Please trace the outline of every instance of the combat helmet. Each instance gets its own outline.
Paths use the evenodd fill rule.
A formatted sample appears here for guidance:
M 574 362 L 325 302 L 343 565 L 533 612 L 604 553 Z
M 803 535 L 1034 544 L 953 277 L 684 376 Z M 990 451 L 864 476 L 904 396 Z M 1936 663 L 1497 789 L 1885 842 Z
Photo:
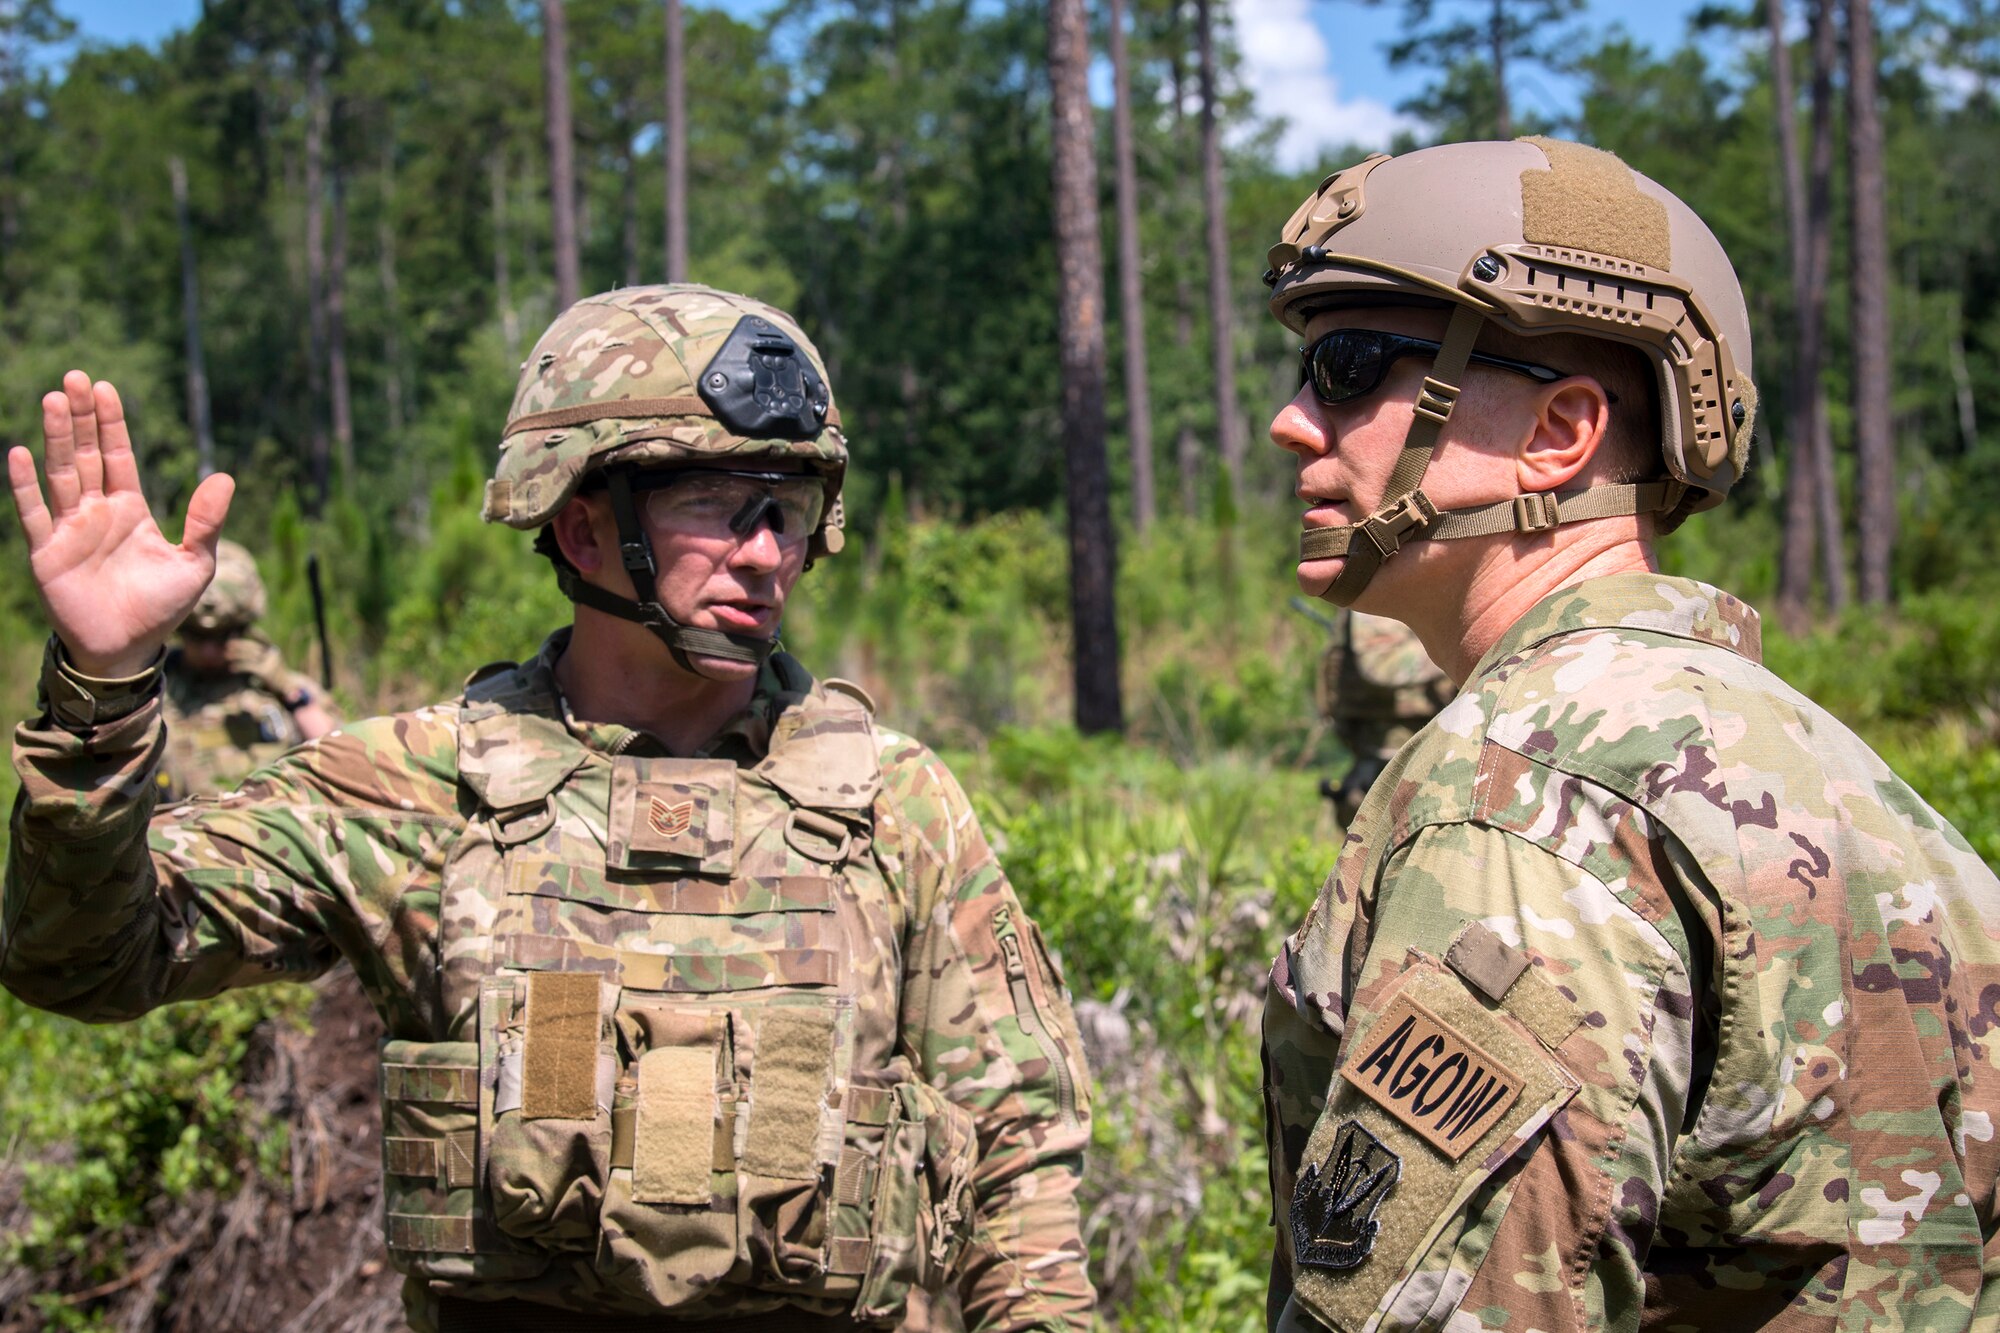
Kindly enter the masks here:
M 267 596 L 253 557 L 244 547 L 228 538 L 218 542 L 214 576 L 196 604 L 182 623 L 181 629 L 208 635 L 227 635 L 246 631 L 261 619 L 266 612 Z
M 1376 155 L 1328 177 L 1294 214 L 1268 257 L 1271 312 L 1299 334 L 1314 312 L 1339 305 L 1435 299 L 1453 312 L 1380 508 L 1357 525 L 1303 531 L 1301 559 L 1347 558 L 1328 599 L 1350 606 L 1382 562 L 1411 540 L 1461 538 L 1506 531 L 1536 533 L 1580 519 L 1651 512 L 1667 532 L 1688 514 L 1718 504 L 1747 466 L 1756 407 L 1748 313 L 1734 272 L 1719 242 L 1688 205 L 1607 151 L 1540 137 L 1513 141 L 1447 144 L 1395 157 Z M 1467 360 L 1487 320 L 1520 335 L 1577 333 L 1636 347 L 1656 369 L 1664 480 L 1532 494 L 1475 509 L 1440 513 L 1420 488 L 1432 451 L 1462 387 Z
M 689 654 L 762 663 L 776 640 L 680 624 L 656 599 L 654 551 L 633 498 L 633 477 L 643 468 L 698 462 L 736 466 L 789 458 L 821 477 L 827 493 L 820 527 L 808 537 L 807 561 L 840 550 L 843 538 L 839 495 L 849 455 L 820 355 L 790 316 L 760 301 L 695 284 L 632 287 L 585 298 L 565 310 L 543 334 L 523 366 L 482 511 L 485 520 L 541 531 L 535 546 L 555 563 L 560 588 L 572 601 L 647 626 L 690 671 Z M 548 525 L 558 511 L 600 473 L 607 490 L 635 597 L 627 600 L 589 583 L 561 555 Z

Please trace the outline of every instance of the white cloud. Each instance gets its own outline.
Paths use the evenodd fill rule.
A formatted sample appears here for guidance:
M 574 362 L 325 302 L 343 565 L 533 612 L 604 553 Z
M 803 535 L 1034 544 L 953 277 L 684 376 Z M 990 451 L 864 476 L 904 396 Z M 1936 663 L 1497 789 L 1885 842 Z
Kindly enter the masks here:
M 1238 46 L 1242 56 L 1242 76 L 1261 117 L 1285 122 L 1276 146 L 1279 163 L 1289 170 L 1317 164 L 1323 152 L 1348 144 L 1384 149 L 1398 130 L 1414 126 L 1411 120 L 1374 98 L 1342 99 L 1327 40 L 1311 16 L 1313 0 L 1231 0 Z

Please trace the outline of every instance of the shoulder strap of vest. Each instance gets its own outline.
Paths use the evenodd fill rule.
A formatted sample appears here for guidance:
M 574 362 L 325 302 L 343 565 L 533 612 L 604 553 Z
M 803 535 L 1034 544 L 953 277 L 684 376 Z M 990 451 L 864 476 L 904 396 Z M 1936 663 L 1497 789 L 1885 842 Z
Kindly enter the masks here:
M 540 803 L 560 786 L 586 759 L 586 750 L 562 723 L 559 702 L 544 674 L 531 666 L 502 670 L 482 669 L 468 685 L 462 698 L 458 742 L 458 766 L 461 780 L 488 809 L 507 810 Z
M 754 771 L 800 806 L 851 813 L 869 811 L 881 786 L 880 755 L 869 706 L 857 694 L 816 683 L 802 700 L 785 709 L 774 725 L 769 753 Z

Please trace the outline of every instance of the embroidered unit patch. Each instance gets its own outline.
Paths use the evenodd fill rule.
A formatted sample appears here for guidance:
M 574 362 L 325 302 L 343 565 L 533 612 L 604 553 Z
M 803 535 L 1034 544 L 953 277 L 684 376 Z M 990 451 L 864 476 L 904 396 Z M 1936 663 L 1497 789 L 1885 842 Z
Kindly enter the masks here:
M 1463 1156 L 1505 1115 L 1523 1090 L 1523 1079 L 1421 1004 L 1404 994 L 1398 995 L 1342 1066 L 1340 1076 L 1453 1161 Z
M 655 797 L 651 799 L 648 821 L 653 831 L 663 837 L 675 837 L 687 832 L 691 826 L 695 809 L 695 802 L 691 800 L 677 802 L 669 804 Z
M 1320 1164 L 1307 1165 L 1297 1182 L 1290 1211 L 1296 1263 L 1304 1266 L 1330 1270 L 1353 1269 L 1370 1255 L 1381 1226 L 1373 1214 L 1401 1178 L 1402 1159 L 1353 1118 L 1342 1123 L 1322 1171 Z

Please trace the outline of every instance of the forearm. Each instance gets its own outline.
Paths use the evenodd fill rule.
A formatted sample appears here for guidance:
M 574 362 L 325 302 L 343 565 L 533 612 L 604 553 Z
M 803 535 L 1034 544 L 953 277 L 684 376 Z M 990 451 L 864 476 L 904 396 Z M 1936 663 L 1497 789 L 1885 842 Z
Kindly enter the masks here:
M 81 1018 L 103 1020 L 130 1016 L 171 998 L 161 995 L 161 954 L 170 953 L 155 891 L 157 881 L 145 837 L 156 790 L 152 779 L 165 745 L 157 698 L 126 717 L 75 734 L 45 716 L 17 728 L 13 756 L 21 786 L 11 818 L 11 845 L 0 902 L 0 983 L 29 1003 Z
M 1090 1329 L 1095 1295 L 1088 1276 L 1075 1195 L 1082 1167 L 1081 1145 L 1072 1153 L 1038 1156 L 1034 1168 L 999 1189 L 981 1192 L 977 1222 L 959 1268 L 958 1286 L 967 1329 L 980 1333 L 1020 1333 Z

